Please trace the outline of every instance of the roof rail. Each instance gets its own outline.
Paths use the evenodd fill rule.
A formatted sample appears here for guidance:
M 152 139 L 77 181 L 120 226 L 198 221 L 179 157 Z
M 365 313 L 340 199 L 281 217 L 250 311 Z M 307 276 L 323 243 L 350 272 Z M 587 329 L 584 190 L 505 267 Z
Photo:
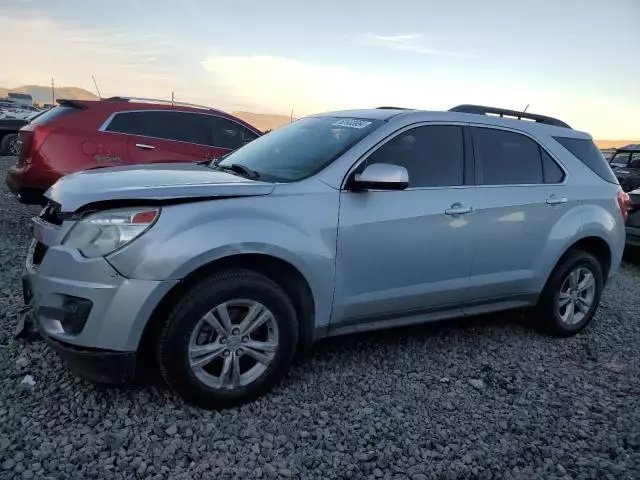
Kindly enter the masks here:
M 217 109 L 207 106 L 202 105 L 183 102 L 169 100 L 149 98 L 136 97 L 120 96 L 110 97 L 102 99 L 104 100 L 127 101 L 131 102 L 154 103 L 167 104 L 171 105 L 198 108 L 214 111 L 222 112 L 221 110 Z
M 552 117 L 536 114 L 494 107 L 468 104 L 464 104 L 452 108 L 448 111 L 456 112 L 487 115 L 492 114 L 502 117 L 514 117 L 520 120 L 525 119 L 532 120 L 538 123 L 572 129 L 569 125 L 558 119 Z
M 376 109 L 385 109 L 402 110 L 411 110 L 413 109 L 403 107 L 385 106 L 379 106 L 381 107 L 376 107 Z

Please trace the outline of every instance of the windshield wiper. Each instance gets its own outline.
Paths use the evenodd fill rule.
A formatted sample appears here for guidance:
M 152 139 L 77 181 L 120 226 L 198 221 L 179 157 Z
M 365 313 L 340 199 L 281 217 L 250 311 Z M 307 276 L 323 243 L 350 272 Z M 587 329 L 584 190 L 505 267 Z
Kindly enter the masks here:
M 244 165 L 236 163 L 236 164 L 225 165 L 221 165 L 217 164 L 211 165 L 211 169 L 212 168 L 234 172 L 251 179 L 256 179 L 260 177 L 259 172 L 255 171 Z
M 196 162 L 197 165 L 203 165 L 210 166 L 215 165 L 222 160 L 228 156 L 231 152 L 224 155 L 210 159 L 208 158 L 204 160 Z

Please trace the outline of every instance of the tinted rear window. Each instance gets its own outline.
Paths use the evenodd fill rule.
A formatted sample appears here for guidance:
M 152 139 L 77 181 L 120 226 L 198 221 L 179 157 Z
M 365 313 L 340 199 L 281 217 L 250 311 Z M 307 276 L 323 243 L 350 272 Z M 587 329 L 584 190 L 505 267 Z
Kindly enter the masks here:
M 30 124 L 45 124 L 50 123 L 54 121 L 63 116 L 65 116 L 71 113 L 79 112 L 79 109 L 73 107 L 67 106 L 56 106 L 38 115 L 30 121 Z
M 496 129 L 475 126 L 472 130 L 476 153 L 481 163 L 481 175 L 480 182 L 484 185 L 498 185 L 539 184 L 543 183 L 543 170 L 539 147 L 534 141 L 527 137 L 517 133 Z
M 596 174 L 606 181 L 611 183 L 618 184 L 618 181 L 602 153 L 591 140 L 587 139 L 570 138 L 566 137 L 552 137 Z

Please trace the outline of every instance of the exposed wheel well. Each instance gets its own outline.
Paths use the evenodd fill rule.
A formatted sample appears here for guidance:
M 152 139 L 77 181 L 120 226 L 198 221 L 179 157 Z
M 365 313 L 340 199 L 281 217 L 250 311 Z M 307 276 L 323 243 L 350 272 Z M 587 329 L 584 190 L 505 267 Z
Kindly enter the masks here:
M 151 316 L 143 332 L 139 346 L 140 360 L 145 363 L 156 360 L 153 353 L 155 346 L 155 341 L 162 325 L 163 314 L 170 309 L 180 295 L 189 287 L 213 272 L 234 268 L 246 268 L 262 274 L 279 284 L 290 297 L 295 308 L 300 324 L 300 338 L 298 347 L 303 350 L 313 342 L 313 334 L 315 315 L 315 304 L 313 295 L 307 281 L 297 268 L 285 261 L 268 255 L 260 254 L 239 254 L 223 258 L 205 265 L 194 271 L 173 288 L 160 302 Z
M 587 252 L 593 255 L 601 265 L 603 274 L 603 278 L 606 283 L 611 265 L 611 250 L 606 241 L 599 237 L 590 236 L 583 238 L 571 245 L 571 246 L 567 251 L 574 249 L 579 249 Z

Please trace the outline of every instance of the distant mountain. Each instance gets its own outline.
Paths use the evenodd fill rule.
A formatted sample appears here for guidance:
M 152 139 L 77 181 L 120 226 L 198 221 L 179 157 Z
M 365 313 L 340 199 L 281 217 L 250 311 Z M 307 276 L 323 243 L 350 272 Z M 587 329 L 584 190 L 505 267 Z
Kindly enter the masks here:
M 52 103 L 52 92 L 51 87 L 40 86 L 36 85 L 25 85 L 10 89 L 4 88 L 0 88 L 0 98 L 6 98 L 8 93 L 23 93 L 30 94 L 35 102 L 43 104 Z M 81 88 L 75 87 L 55 87 L 55 99 L 90 100 L 98 100 L 97 96 L 90 92 Z
M 606 149 L 617 148 L 631 144 L 640 144 L 640 140 L 595 140 L 596 145 L 601 149 Z
M 272 114 L 262 114 L 240 111 L 233 111 L 231 114 L 254 126 L 260 130 L 263 131 L 275 129 L 286 124 L 291 123 L 291 116 Z M 297 120 L 294 116 L 293 121 Z
M 292 119 L 288 115 L 270 114 L 264 114 L 241 111 L 233 111 L 232 114 L 256 127 L 262 131 L 274 129 L 284 125 L 290 123 Z M 51 87 L 34 85 L 26 85 L 10 89 L 0 87 L 0 98 L 5 98 L 9 92 L 20 93 L 27 93 L 31 95 L 35 102 L 44 104 L 51 103 L 52 97 Z M 55 87 L 55 93 L 56 99 L 89 100 L 98 100 L 97 96 L 89 91 L 76 87 Z M 594 140 L 598 147 L 602 149 L 614 148 L 633 143 L 640 143 L 640 140 Z M 298 119 L 294 117 L 293 121 Z

